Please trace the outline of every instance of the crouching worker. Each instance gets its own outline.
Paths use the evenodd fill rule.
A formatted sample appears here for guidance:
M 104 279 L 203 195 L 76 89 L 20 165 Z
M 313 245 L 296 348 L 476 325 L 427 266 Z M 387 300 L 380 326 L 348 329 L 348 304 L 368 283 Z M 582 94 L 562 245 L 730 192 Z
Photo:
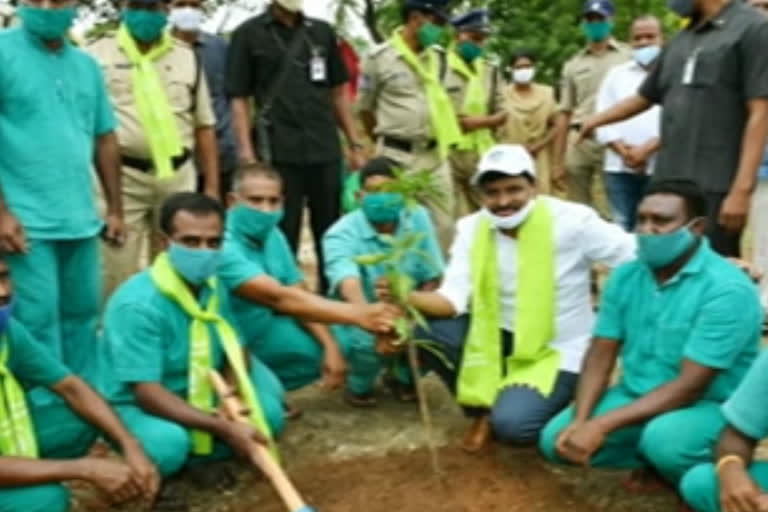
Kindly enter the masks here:
M 628 490 L 641 492 L 664 482 L 676 486 L 688 469 L 709 459 L 713 445 L 726 423 L 719 405 L 730 396 L 754 360 L 759 344 L 762 314 L 756 288 L 744 272 L 714 252 L 703 234 L 706 229 L 707 199 L 695 183 L 681 179 L 651 183 L 637 210 L 638 259 L 615 270 L 606 284 L 594 336 L 582 372 L 574 405 L 555 417 L 542 432 L 540 448 L 550 460 L 600 467 L 637 469 L 625 483 Z M 617 357 L 622 358 L 622 374 L 617 385 L 609 387 Z
M 441 355 L 424 349 L 422 355 L 425 366 L 436 371 L 456 394 L 458 401 L 475 421 L 461 443 L 466 451 L 478 451 L 489 443 L 492 432 L 500 441 L 523 444 L 535 443 L 544 424 L 571 401 L 594 319 L 590 294 L 590 270 L 594 262 L 614 266 L 634 258 L 635 239 L 613 224 L 603 221 L 590 207 L 536 194 L 536 177 L 533 159 L 521 145 L 498 145 L 485 154 L 472 181 L 479 189 L 484 209 L 459 220 L 443 282 L 436 292 L 412 292 L 411 304 L 432 319 L 427 332 L 417 333 L 418 338 L 433 340 L 440 348 Z M 378 286 L 378 293 L 386 295 L 386 286 Z
M 753 460 L 757 445 L 761 439 L 768 437 L 768 411 L 765 406 L 765 400 L 768 395 L 768 351 L 763 351 L 735 392 L 721 408 L 728 425 L 721 435 L 716 452 L 717 462 L 699 465 L 688 472 L 681 481 L 680 490 L 686 502 L 697 512 L 768 512 L 768 462 Z
M 323 250 L 326 264 L 325 271 L 333 296 L 352 304 L 368 304 L 376 301 L 375 283 L 387 271 L 382 265 L 361 266 L 354 260 L 360 256 L 385 252 L 392 245 L 385 235 L 397 237 L 410 233 L 422 233 L 422 238 L 412 252 L 403 259 L 400 270 L 413 280 L 417 289 L 427 291 L 436 289 L 443 271 L 444 264 L 437 235 L 427 210 L 420 205 L 411 211 L 405 209 L 402 195 L 380 191 L 382 186 L 393 180 L 393 161 L 382 156 L 369 161 L 360 172 L 362 208 L 345 215 L 328 230 L 323 238 Z M 370 407 L 377 404 L 372 389 L 382 369 L 387 368 L 386 382 L 399 400 L 408 401 L 415 399 L 412 380 L 405 356 L 389 357 L 380 355 L 376 352 L 374 335 L 357 327 L 343 326 L 336 332 L 348 348 L 350 367 L 345 399 L 351 406 Z
M 223 235 L 224 209 L 217 201 L 200 194 L 185 192 L 171 196 L 160 208 L 160 223 L 165 249 L 148 269 L 134 276 L 120 287 L 108 302 L 105 319 L 105 347 L 111 377 L 106 384 L 111 399 L 128 428 L 140 441 L 164 477 L 174 474 L 186 464 L 200 469 L 202 463 L 228 458 L 233 452 L 245 454 L 251 442 L 280 434 L 284 425 L 283 390 L 275 376 L 257 360 L 244 355 L 229 306 L 227 293 L 215 277 Z M 233 423 L 215 414 L 215 396 L 208 379 L 210 369 L 226 369 L 250 411 L 254 425 Z M 232 475 L 212 472 L 206 467 L 210 482 L 219 485 Z M 193 469 L 192 475 L 203 473 Z
M 397 312 L 392 306 L 383 304 L 350 304 L 330 300 L 309 291 L 295 257 L 278 225 L 283 215 L 283 185 L 279 174 L 260 164 L 251 164 L 238 170 L 233 181 L 233 190 L 230 194 L 226 238 L 218 271 L 219 277 L 232 296 L 233 312 L 244 330 L 245 339 L 251 351 L 275 373 L 287 390 L 295 390 L 323 378 L 325 386 L 332 389 L 342 386 L 346 377 L 347 365 L 344 348 L 329 327 L 330 323 L 355 325 L 373 332 L 390 330 Z
M 103 398 L 54 357 L 48 349 L 34 340 L 22 324 L 10 318 L 13 302 L 13 285 L 4 256 L 0 255 L 0 511 L 49 512 L 64 512 L 69 510 L 69 492 L 62 482 L 76 480 L 88 481 L 117 502 L 141 498 L 148 504 L 153 503 L 160 481 L 156 467 L 149 461 L 136 438 L 129 433 Z M 97 458 L 85 456 L 98 436 L 98 429 L 122 452 L 122 459 Z M 45 405 L 28 404 L 25 393 L 32 386 L 46 386 L 62 400 L 48 400 Z

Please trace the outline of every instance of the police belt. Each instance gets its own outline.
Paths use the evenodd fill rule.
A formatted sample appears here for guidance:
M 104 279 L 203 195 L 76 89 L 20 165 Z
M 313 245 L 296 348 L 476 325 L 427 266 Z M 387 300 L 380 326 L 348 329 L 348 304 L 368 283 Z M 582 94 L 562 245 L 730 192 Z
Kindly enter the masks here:
M 154 162 L 150 159 L 144 159 L 123 155 L 121 155 L 121 159 L 122 165 L 137 170 L 141 172 L 146 173 L 154 169 Z M 189 149 L 185 148 L 182 154 L 171 159 L 171 163 L 174 170 L 177 170 L 185 164 L 191 157 L 192 153 Z
M 406 152 L 412 152 L 416 150 L 434 150 L 437 146 L 437 141 L 434 139 L 429 139 L 423 143 L 419 143 L 387 136 L 382 136 L 381 138 L 384 146 Z

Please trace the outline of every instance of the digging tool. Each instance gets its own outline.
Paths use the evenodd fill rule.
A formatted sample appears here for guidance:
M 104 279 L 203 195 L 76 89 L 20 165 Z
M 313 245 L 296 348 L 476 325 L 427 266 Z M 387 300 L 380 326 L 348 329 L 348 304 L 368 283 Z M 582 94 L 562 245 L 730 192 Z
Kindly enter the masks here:
M 269 451 L 267 447 L 254 441 L 249 452 L 249 460 L 264 473 L 286 506 L 288 512 L 316 512 L 305 503 L 279 464 Z M 217 371 L 211 370 L 209 378 L 220 400 L 226 414 L 231 420 L 246 423 L 250 423 L 247 409 L 243 405 L 234 392 Z

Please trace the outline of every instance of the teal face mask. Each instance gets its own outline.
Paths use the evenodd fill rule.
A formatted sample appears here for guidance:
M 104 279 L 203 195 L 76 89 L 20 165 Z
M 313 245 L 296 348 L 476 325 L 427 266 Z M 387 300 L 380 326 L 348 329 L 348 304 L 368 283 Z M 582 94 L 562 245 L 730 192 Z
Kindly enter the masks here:
M 417 34 L 417 38 L 422 49 L 425 49 L 439 43 L 443 37 L 444 33 L 444 29 L 432 23 L 428 22 L 422 25 L 418 30 Z
M 136 39 L 141 42 L 147 43 L 155 41 L 160 38 L 168 21 L 168 16 L 165 12 L 140 9 L 126 9 L 122 15 L 122 19 L 131 35 Z
M 584 32 L 588 40 L 592 42 L 600 42 L 606 40 L 611 34 L 613 27 L 612 21 L 607 20 L 596 22 L 585 22 L 583 25 Z
M 32 7 L 28 5 L 20 5 L 16 11 L 22 23 L 23 28 L 34 35 L 44 40 L 58 40 L 64 37 L 72 25 L 77 14 L 75 6 L 57 9 L 48 9 Z
M 471 63 L 476 59 L 482 56 L 484 49 L 477 44 L 471 41 L 465 41 L 458 44 L 457 49 L 458 54 L 466 61 Z
M 220 252 L 216 249 L 192 249 L 176 243 L 171 243 L 167 252 L 170 261 L 175 270 L 188 282 L 196 286 L 203 284 L 204 282 L 215 275 L 218 265 Z
M 695 241 L 695 237 L 687 225 L 680 229 L 670 233 L 664 234 L 636 234 L 638 248 L 637 253 L 639 259 L 647 264 L 650 268 L 655 269 L 662 268 L 672 263 L 690 248 Z
M 231 227 L 238 232 L 250 238 L 260 241 L 264 241 L 271 230 L 277 227 L 283 217 L 283 210 L 279 210 L 271 212 L 267 212 L 256 209 L 241 203 L 231 209 L 228 213 L 228 222 Z
M 367 219 L 373 224 L 392 223 L 398 220 L 404 207 L 404 199 L 402 195 L 398 193 L 378 192 L 376 193 L 368 193 L 363 197 L 362 206 L 363 211 Z

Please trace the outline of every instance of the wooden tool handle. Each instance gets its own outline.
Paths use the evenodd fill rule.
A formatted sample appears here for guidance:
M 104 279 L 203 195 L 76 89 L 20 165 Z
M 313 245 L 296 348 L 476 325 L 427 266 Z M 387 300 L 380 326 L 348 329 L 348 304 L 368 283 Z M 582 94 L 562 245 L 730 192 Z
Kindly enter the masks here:
M 249 457 L 252 463 L 258 467 L 267 477 L 287 507 L 290 512 L 297 512 L 308 509 L 305 503 L 281 467 L 266 447 L 258 442 L 254 441 L 251 446 Z M 248 412 L 232 390 L 217 371 L 211 370 L 209 378 L 220 399 L 226 413 L 229 418 L 236 421 L 250 424 Z

